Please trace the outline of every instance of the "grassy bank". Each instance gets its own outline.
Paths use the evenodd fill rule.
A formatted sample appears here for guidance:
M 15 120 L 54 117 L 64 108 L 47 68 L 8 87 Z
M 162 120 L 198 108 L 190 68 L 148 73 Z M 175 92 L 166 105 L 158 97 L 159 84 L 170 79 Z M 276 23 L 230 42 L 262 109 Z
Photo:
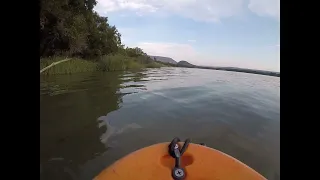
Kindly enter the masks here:
M 104 71 L 118 71 L 134 69 L 151 68 L 158 68 L 167 66 L 158 62 L 151 61 L 146 58 L 141 56 L 137 57 L 130 57 L 122 55 L 109 55 L 107 56 L 103 56 L 97 59 L 93 60 L 86 60 L 78 58 L 73 58 L 67 62 L 63 62 L 52 67 L 46 70 L 42 74 L 48 75 L 61 74 L 70 74 L 83 72 Z M 40 59 L 40 70 L 46 67 L 55 62 L 65 59 L 65 57 L 53 57 L 47 58 Z

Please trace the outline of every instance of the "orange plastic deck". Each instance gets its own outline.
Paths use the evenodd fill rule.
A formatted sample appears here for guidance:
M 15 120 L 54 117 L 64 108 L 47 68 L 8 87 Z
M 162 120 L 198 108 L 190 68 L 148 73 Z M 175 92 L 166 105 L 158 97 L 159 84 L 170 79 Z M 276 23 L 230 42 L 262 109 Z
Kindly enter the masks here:
M 232 157 L 217 150 L 197 144 L 190 143 L 188 148 L 181 158 L 181 165 L 185 170 L 186 175 L 184 180 L 267 180 L 265 178 L 254 170 L 243 163 Z M 132 153 L 117 161 L 112 165 L 102 171 L 94 180 L 173 180 L 171 173 L 175 163 L 174 158 L 168 155 L 168 148 L 169 142 L 167 143 L 162 143 L 143 148 Z

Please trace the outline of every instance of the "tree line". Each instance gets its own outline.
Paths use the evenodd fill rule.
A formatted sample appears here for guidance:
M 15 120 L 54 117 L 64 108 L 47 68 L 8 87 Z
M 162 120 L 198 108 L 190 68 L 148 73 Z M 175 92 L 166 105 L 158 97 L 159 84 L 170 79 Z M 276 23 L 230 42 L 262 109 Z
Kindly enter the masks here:
M 40 59 L 42 58 L 54 56 L 59 56 L 80 57 L 86 59 L 95 59 L 102 56 L 119 54 L 131 57 L 135 57 L 144 56 L 149 58 L 139 47 L 133 48 L 126 47 L 121 41 L 121 35 L 116 26 L 109 24 L 107 17 L 103 17 L 96 13 L 93 9 L 98 2 L 95 0 L 41 0 L 40 15 Z

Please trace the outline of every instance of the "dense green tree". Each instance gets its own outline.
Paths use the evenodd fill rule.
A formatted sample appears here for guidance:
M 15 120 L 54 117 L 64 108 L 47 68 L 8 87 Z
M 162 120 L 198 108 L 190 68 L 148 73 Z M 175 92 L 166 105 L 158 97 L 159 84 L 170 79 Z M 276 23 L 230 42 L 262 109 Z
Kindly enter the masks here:
M 40 57 L 56 56 L 57 55 L 79 56 L 84 58 L 93 59 L 104 55 L 115 54 L 120 54 L 132 57 L 136 57 L 143 56 L 144 61 L 151 60 L 140 48 L 129 48 L 122 44 L 121 39 L 121 35 L 115 26 L 111 26 L 108 22 L 108 17 L 102 17 L 92 10 L 96 4 L 96 0 L 41 0 L 40 19 Z

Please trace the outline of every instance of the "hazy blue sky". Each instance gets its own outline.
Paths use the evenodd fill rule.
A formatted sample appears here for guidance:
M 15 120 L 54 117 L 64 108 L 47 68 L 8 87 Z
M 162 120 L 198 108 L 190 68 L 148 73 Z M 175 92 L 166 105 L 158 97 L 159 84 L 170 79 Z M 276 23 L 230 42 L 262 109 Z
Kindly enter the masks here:
M 101 15 L 109 17 L 110 24 L 116 25 L 122 35 L 122 39 L 123 43 L 130 47 L 137 46 L 141 48 L 147 53 L 151 55 L 157 55 L 171 57 L 177 61 L 184 60 L 197 65 L 231 66 L 269 70 L 280 71 L 280 0 L 99 0 L 95 10 Z

